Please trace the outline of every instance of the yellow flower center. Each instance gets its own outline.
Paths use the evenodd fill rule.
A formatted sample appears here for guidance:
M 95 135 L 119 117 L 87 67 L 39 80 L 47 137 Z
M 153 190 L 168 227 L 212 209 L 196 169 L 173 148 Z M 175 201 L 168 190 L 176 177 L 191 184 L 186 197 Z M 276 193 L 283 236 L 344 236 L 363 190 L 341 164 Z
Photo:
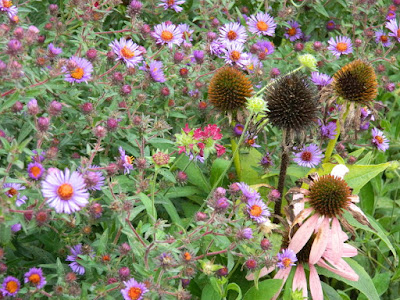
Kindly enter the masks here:
M 12 5 L 13 4 L 12 1 L 7 0 L 3 0 L 3 7 L 8 8 L 10 8 Z
M 290 29 L 287 29 L 287 34 L 290 36 L 294 36 L 295 35 L 297 31 L 295 27 L 291 27 Z
M 282 261 L 283 266 L 286 268 L 290 266 L 292 262 L 290 258 L 283 258 Z
M 125 58 L 129 59 L 135 56 L 134 53 L 135 52 L 133 52 L 128 48 L 125 46 L 120 50 L 121 55 Z
M 336 48 L 339 52 L 343 52 L 347 50 L 348 47 L 347 43 L 342 42 L 338 42 L 340 43 L 337 43 Z
M 375 136 L 375 140 L 380 144 L 382 144 L 384 141 L 382 136 Z
M 40 175 L 41 171 L 41 169 L 37 166 L 33 166 L 30 170 L 31 174 L 35 177 L 38 177 Z
M 76 69 L 72 71 L 70 75 L 75 79 L 81 79 L 83 77 L 84 73 L 84 72 L 83 68 L 77 67 Z
M 161 38 L 165 41 L 171 41 L 173 37 L 173 34 L 169 31 L 163 31 L 161 34 Z
M 6 285 L 6 290 L 10 293 L 15 293 L 17 291 L 18 287 L 18 283 L 15 281 L 9 281 Z
M 126 154 L 125 158 L 125 162 L 131 165 L 134 163 L 132 162 L 136 159 L 132 156 L 127 156 Z
M 234 61 L 238 61 L 240 58 L 240 52 L 235 50 L 231 52 L 230 58 Z
M 66 183 L 64 183 L 57 189 L 57 193 L 59 197 L 63 200 L 69 200 L 72 196 L 74 191 L 72 186 L 70 184 Z
M 7 192 L 7 194 L 11 197 L 12 197 L 18 194 L 18 191 L 14 188 L 10 188 Z
M 258 217 L 262 214 L 262 209 L 261 207 L 257 205 L 253 205 L 250 210 L 250 214 L 253 216 Z
M 268 30 L 269 27 L 268 24 L 267 24 L 263 21 L 258 21 L 256 25 L 257 29 L 261 31 L 265 31 Z
M 227 35 L 228 39 L 231 40 L 235 40 L 237 37 L 237 33 L 232 30 L 230 30 Z
M 130 288 L 128 292 L 128 296 L 131 300 L 135 300 L 139 299 L 142 294 L 142 290 L 138 287 L 134 287 Z
M 30 275 L 28 279 L 32 284 L 37 285 L 38 285 L 40 281 L 40 277 L 39 274 L 33 273 L 35 274 Z

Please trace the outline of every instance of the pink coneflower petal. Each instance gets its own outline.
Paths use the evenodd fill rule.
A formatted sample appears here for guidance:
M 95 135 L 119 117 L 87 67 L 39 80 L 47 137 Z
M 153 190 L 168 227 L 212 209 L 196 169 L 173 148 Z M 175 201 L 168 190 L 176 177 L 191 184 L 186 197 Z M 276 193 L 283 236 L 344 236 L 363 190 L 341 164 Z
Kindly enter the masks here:
M 355 273 L 353 269 L 342 259 L 336 264 L 335 264 L 331 261 L 327 261 L 333 266 L 331 266 L 323 260 L 320 260 L 317 264 L 317 265 L 326 269 L 348 280 L 353 281 L 358 281 L 359 277 L 359 275 Z
M 306 222 L 302 224 L 295 234 L 291 240 L 288 248 L 292 249 L 296 254 L 303 248 L 310 238 L 313 233 L 315 228 L 316 228 L 319 215 L 315 214 L 309 218 Z
M 340 234 L 342 230 L 339 222 L 337 218 L 336 217 L 332 219 L 331 231 L 332 241 L 332 251 L 333 261 L 336 262 L 341 258 L 343 250 Z
M 312 297 L 313 300 L 322 300 L 324 299 L 322 289 L 321 282 L 318 274 L 316 269 L 313 264 L 309 264 L 310 272 L 309 281 L 310 279 L 310 289 Z
M 299 214 L 298 214 L 293 222 L 292 226 L 296 225 L 297 224 L 302 223 L 314 210 L 314 208 L 310 208 L 312 207 L 301 210 Z M 303 205 L 304 207 L 304 204 Z
M 358 253 L 358 249 L 348 244 L 344 244 L 342 249 L 341 256 L 344 257 L 353 257 L 357 255 Z
M 329 238 L 329 232 L 330 234 L 329 225 L 329 219 L 325 217 L 322 222 L 321 226 L 319 228 L 311 248 L 309 259 L 309 263 L 311 264 L 315 264 L 322 256 L 326 249 Z
M 298 264 L 297 268 L 296 269 L 295 274 L 293 279 L 292 288 L 293 291 L 300 290 L 302 290 L 303 296 L 303 297 L 308 298 L 307 283 L 305 272 L 302 264 Z
M 274 279 L 283 279 L 282 284 L 279 290 L 272 299 L 272 300 L 276 300 L 280 293 L 291 271 L 292 266 L 287 268 L 284 268 L 279 270 L 274 277 Z

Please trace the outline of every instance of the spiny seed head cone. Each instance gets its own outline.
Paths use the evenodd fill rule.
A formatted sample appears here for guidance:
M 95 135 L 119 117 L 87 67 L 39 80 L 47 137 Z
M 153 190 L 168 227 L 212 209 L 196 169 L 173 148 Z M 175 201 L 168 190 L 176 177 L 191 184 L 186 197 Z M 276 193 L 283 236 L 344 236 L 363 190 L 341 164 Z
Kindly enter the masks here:
M 265 99 L 267 103 L 269 111 L 266 112 L 268 119 L 272 125 L 282 129 L 292 129 L 297 131 L 305 129 L 313 124 L 318 112 L 318 93 L 315 86 L 306 76 L 296 72 L 284 76 L 276 80 L 267 91 Z
M 249 79 L 240 71 L 232 67 L 226 66 L 215 73 L 210 82 L 208 90 L 208 97 L 210 102 L 218 109 L 222 111 L 232 111 L 244 106 L 247 102 L 247 98 L 251 97 L 253 92 L 253 88 Z
M 342 215 L 343 211 L 341 210 L 347 208 L 350 202 L 351 190 L 345 181 L 339 177 L 334 176 L 329 174 L 320 177 L 315 181 L 310 184 L 309 193 L 308 197 L 310 206 L 314 208 L 316 212 L 322 215 L 329 217 L 334 217 Z
M 351 101 L 365 105 L 372 101 L 376 98 L 378 92 L 377 87 L 378 85 L 374 68 L 368 63 L 361 60 L 356 60 L 346 65 L 336 72 L 333 79 L 333 88 L 337 95 L 348 101 Z

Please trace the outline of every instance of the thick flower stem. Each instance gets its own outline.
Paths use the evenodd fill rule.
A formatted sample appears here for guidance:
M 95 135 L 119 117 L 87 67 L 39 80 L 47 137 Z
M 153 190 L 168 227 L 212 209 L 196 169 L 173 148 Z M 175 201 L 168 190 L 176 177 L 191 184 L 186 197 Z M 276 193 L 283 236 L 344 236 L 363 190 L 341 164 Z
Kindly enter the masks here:
M 283 193 L 284 189 L 287 170 L 287 169 L 289 165 L 289 159 L 288 138 L 289 132 L 283 132 L 282 152 L 281 157 L 281 163 L 279 177 L 278 186 L 278 190 L 280 194 L 280 198 L 275 201 L 274 215 L 281 216 L 281 212 Z M 280 221 L 279 220 L 276 216 L 274 219 L 274 223 L 278 223 Z

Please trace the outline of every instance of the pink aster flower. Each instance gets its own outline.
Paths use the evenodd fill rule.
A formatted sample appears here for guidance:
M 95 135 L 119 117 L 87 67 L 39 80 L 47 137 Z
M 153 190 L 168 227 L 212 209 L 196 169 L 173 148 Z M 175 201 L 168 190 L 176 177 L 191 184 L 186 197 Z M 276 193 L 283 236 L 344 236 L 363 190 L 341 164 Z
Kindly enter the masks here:
M 389 140 L 384 136 L 382 131 L 378 130 L 377 128 L 373 128 L 372 131 L 372 135 L 373 137 L 372 142 L 377 149 L 380 150 L 384 152 L 389 148 Z
M 258 136 L 250 136 L 248 132 L 247 135 L 244 141 L 244 143 L 245 145 L 250 147 L 257 148 L 262 147 L 256 143 L 256 138 L 257 140 Z
M 83 275 L 85 272 L 85 268 L 81 265 L 78 262 L 80 258 L 79 257 L 82 253 L 82 244 L 78 244 L 70 248 L 71 255 L 68 255 L 66 259 L 66 261 L 68 261 L 73 262 L 69 264 L 69 265 L 73 272 L 78 273 L 76 274 Z
M 0 0 L 0 11 L 5 12 L 9 15 L 8 16 L 10 19 L 17 15 L 18 11 L 18 9 L 16 6 L 12 5 L 12 1 L 10 0 Z
M 140 62 L 143 60 L 142 53 L 139 49 L 139 46 L 131 40 L 126 40 L 125 38 L 121 38 L 119 41 L 115 40 L 109 44 L 109 45 L 117 56 L 116 60 L 120 60 L 124 61 L 128 68 L 129 67 L 134 67 Z
M 396 19 L 393 19 L 391 20 L 385 24 L 385 27 L 391 31 L 391 33 L 389 33 L 389 36 L 392 36 L 397 39 L 398 42 L 400 42 L 400 28 L 397 23 Z
M 233 43 L 226 46 L 225 55 L 225 62 L 231 65 L 235 64 L 236 65 L 243 67 L 248 59 L 248 54 L 244 52 L 243 51 L 243 44 L 237 43 Z
M 63 67 L 63 70 L 65 74 L 65 80 L 72 83 L 76 82 L 77 83 L 86 82 L 91 79 L 91 74 L 93 70 L 93 66 L 91 62 L 84 58 L 80 58 L 75 56 L 72 56 L 67 63 L 67 65 Z
M 175 44 L 179 46 L 183 41 L 182 37 L 182 33 L 176 25 L 172 24 L 168 25 L 164 22 L 161 24 L 159 24 L 154 27 L 154 31 L 151 35 L 156 39 L 156 43 L 162 45 L 167 44 L 170 49 L 172 49 L 173 45 Z
M 25 283 L 29 283 L 38 289 L 39 289 L 45 286 L 46 282 L 46 280 L 44 276 L 43 277 L 43 272 L 41 268 L 35 268 L 36 267 L 29 269 L 29 270 L 24 276 L 24 281 Z
M 140 283 L 135 280 L 135 279 L 132 278 L 128 281 L 124 281 L 125 289 L 121 289 L 120 291 L 124 298 L 124 300 L 141 300 L 143 299 L 143 295 L 147 293 L 149 291 L 144 283 Z
M 329 46 L 326 48 L 331 51 L 334 56 L 340 57 L 340 55 L 345 55 L 349 54 L 353 52 L 352 44 L 350 38 L 349 38 L 345 36 L 340 36 L 335 38 L 331 37 L 328 42 Z
M 230 23 L 226 24 L 222 27 L 219 30 L 220 34 L 219 35 L 219 41 L 226 46 L 234 44 L 242 44 L 246 42 L 246 40 L 247 36 L 245 27 L 240 24 L 241 23 L 237 23 L 233 22 L 235 23 Z
M 285 249 L 281 251 L 283 252 L 277 254 L 278 261 L 277 265 L 280 269 L 284 269 L 289 268 L 296 265 L 295 262 L 297 262 L 297 258 L 295 253 L 290 249 Z
M 2 292 L 3 296 L 8 296 L 15 297 L 18 292 L 20 289 L 20 283 L 18 279 L 12 276 L 9 276 L 5 278 L 2 284 L 2 288 L 0 291 Z
M 4 193 L 10 198 L 14 198 L 12 197 L 16 196 L 16 201 L 15 203 L 17 207 L 18 207 L 25 203 L 28 198 L 27 197 L 20 194 L 19 191 L 22 190 L 26 189 L 25 187 L 18 183 L 6 183 L 3 185 L 3 189 L 7 189 L 8 190 Z
M 275 32 L 276 26 L 276 24 L 273 18 L 267 13 L 264 13 L 260 12 L 255 15 L 250 16 L 249 21 L 248 19 L 247 24 L 249 27 L 249 31 L 254 34 L 260 35 L 264 35 L 273 36 Z
M 311 79 L 314 84 L 321 87 L 325 86 L 331 83 L 333 79 L 328 75 L 323 73 L 317 72 L 312 72 L 311 75 Z
M 81 174 L 75 171 L 71 173 L 69 169 L 66 168 L 63 172 L 57 169 L 53 172 L 49 173 L 44 181 L 42 181 L 42 193 L 45 198 L 47 198 L 47 202 L 49 206 L 54 208 L 57 213 L 65 213 L 70 214 L 80 210 L 88 204 L 89 194 L 86 189 L 84 180 Z
M 389 47 L 391 44 L 391 42 L 388 35 L 387 35 L 381 30 L 377 30 L 379 31 L 375 32 L 375 39 L 376 43 L 380 44 L 381 42 L 384 47 Z
M 319 148 L 316 144 L 310 144 L 308 147 L 304 146 L 301 151 L 295 154 L 295 156 L 294 161 L 299 165 L 304 167 L 313 168 L 317 166 L 321 161 L 323 157 L 322 151 Z
M 301 38 L 302 36 L 302 32 L 299 25 L 296 21 L 290 20 L 292 21 L 288 21 L 289 27 L 286 28 L 286 33 L 283 35 L 291 41 L 294 41 Z
M 41 178 L 45 171 L 44 167 L 38 162 L 34 162 L 29 164 L 27 169 L 29 177 L 35 180 L 39 180 Z
M 267 217 L 271 216 L 270 215 L 269 209 L 262 199 L 258 198 L 252 198 L 251 200 L 250 198 L 246 205 L 246 209 L 247 213 L 251 219 L 255 220 L 258 224 L 263 223 L 267 221 Z
M 189 25 L 185 24 L 179 24 L 178 27 L 182 34 L 182 39 L 185 41 L 191 41 L 193 40 L 192 35 L 194 31 L 195 30 L 190 29 Z
M 161 0 L 161 3 L 157 6 L 162 7 L 164 7 L 164 10 L 171 9 L 175 10 L 176 12 L 180 12 L 184 9 L 178 5 L 180 5 L 185 3 L 185 0 Z

